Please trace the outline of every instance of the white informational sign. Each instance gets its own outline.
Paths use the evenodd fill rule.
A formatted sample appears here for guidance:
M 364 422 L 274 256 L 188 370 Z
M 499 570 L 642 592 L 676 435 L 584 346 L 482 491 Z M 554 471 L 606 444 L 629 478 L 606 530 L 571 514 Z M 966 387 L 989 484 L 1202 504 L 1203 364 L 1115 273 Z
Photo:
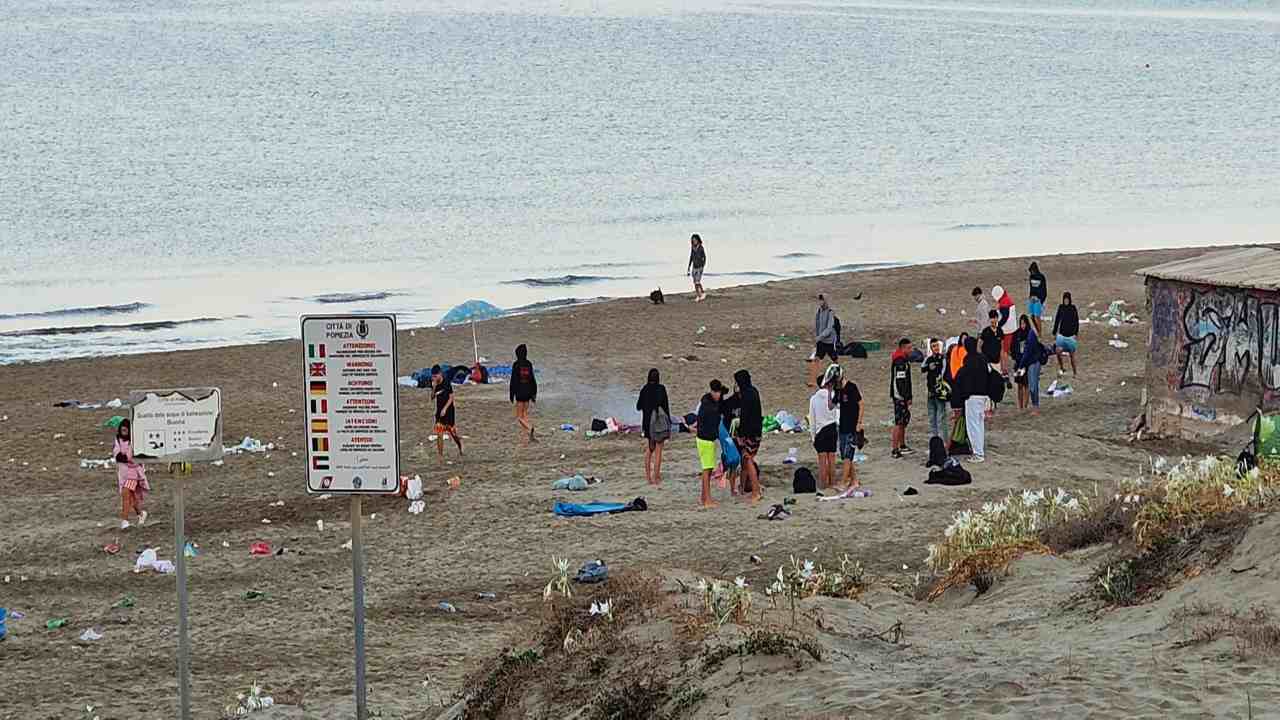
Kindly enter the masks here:
M 396 326 L 394 315 L 345 315 L 341 316 L 304 316 L 301 323 L 304 378 L 307 490 L 311 493 L 397 493 L 399 488 L 399 449 Z
M 134 454 L 137 459 L 164 462 L 201 462 L 219 460 L 223 457 L 222 436 L 222 396 L 219 388 L 183 388 L 179 389 L 135 391 L 130 395 L 132 433 Z

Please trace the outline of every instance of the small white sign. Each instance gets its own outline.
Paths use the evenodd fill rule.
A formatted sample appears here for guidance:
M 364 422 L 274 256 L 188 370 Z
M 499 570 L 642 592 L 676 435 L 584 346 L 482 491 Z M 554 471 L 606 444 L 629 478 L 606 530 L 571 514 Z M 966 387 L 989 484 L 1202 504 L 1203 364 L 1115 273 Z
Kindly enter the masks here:
M 130 395 L 132 433 L 134 440 L 134 454 L 137 459 L 165 462 L 201 462 L 221 459 L 223 455 L 222 440 L 222 396 L 219 388 L 184 388 L 180 389 L 135 391 Z
M 399 492 L 399 451 L 396 325 L 394 315 L 343 315 L 339 316 L 304 316 L 301 321 L 304 380 L 307 489 L 310 493 L 348 493 L 388 494 Z

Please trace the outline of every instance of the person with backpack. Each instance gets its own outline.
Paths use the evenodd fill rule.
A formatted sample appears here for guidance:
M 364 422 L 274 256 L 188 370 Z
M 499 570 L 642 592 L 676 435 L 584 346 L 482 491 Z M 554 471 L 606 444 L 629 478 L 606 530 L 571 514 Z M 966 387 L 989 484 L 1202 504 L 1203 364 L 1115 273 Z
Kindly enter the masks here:
M 1024 313 L 1019 320 L 1019 333 L 1021 337 L 1020 352 L 1016 358 L 1015 369 L 1019 382 L 1019 408 L 1025 409 L 1029 400 L 1033 415 L 1038 415 L 1040 403 L 1039 389 L 1041 369 L 1044 358 L 1044 351 L 1031 318 Z
M 1054 320 L 1053 331 L 1055 338 L 1054 347 L 1058 362 L 1060 375 L 1065 372 L 1062 360 L 1063 353 L 1068 355 L 1072 369 L 1073 377 L 1077 375 L 1076 354 L 1078 347 L 1078 336 L 1080 328 L 1080 321 L 1077 307 L 1073 304 L 1071 292 L 1064 292 L 1061 305 L 1057 309 Z
M 763 415 L 761 398 L 758 390 L 752 383 L 750 373 L 745 369 L 741 369 L 734 374 L 734 382 L 736 387 L 734 404 L 738 411 L 737 430 L 734 441 L 741 457 L 742 478 L 744 495 L 749 489 L 753 505 L 762 499 L 762 490 L 755 459 L 760 450 L 763 432 Z
M 515 407 L 515 417 L 518 424 L 527 435 L 521 439 L 523 444 L 536 442 L 534 427 L 529 417 L 530 404 L 536 403 L 537 391 L 537 384 L 534 366 L 528 359 L 528 352 L 526 344 L 520 344 L 515 350 L 516 359 L 512 366 L 509 396 Z
M 1040 270 L 1037 262 L 1032 262 L 1029 267 L 1029 296 L 1028 311 L 1032 322 L 1038 335 L 1042 333 L 1042 318 L 1044 306 L 1047 301 L 1047 280 L 1045 276 Z
M 637 411 L 642 412 L 642 433 L 646 443 L 644 457 L 646 482 L 655 486 L 661 486 L 661 467 L 664 442 L 671 436 L 671 417 L 667 391 L 660 381 L 660 374 L 658 368 L 651 368 L 648 373 L 647 382 L 640 391 L 636 406 Z
M 810 363 L 810 375 L 808 383 L 810 388 L 816 385 L 821 363 L 824 357 L 829 359 L 831 364 L 838 362 L 838 354 L 837 350 L 839 341 L 837 326 L 837 319 L 824 294 L 817 295 L 818 307 L 815 317 L 815 349 L 814 356 Z
M 700 302 L 707 298 L 702 284 L 702 280 L 707 260 L 705 248 L 699 234 L 695 233 L 690 237 L 691 249 L 687 270 L 687 274 L 692 278 L 695 293 L 694 302 Z
M 698 409 L 697 422 L 696 445 L 701 472 L 701 491 L 700 506 L 706 510 L 718 506 L 711 500 L 711 477 L 719 458 L 717 443 L 720 438 L 720 428 L 722 420 L 722 403 L 726 388 L 716 379 L 710 382 L 709 391 L 702 398 Z
M 989 386 L 992 370 L 985 356 L 978 352 L 977 341 L 969 337 L 966 341 L 966 353 L 963 365 L 957 377 L 957 382 L 953 392 L 964 404 L 965 427 L 972 455 L 972 461 L 981 463 L 985 461 L 985 419 L 989 396 Z
M 945 438 L 948 431 L 948 411 L 949 387 L 946 379 L 947 359 L 943 352 L 943 342 L 936 338 L 929 338 L 929 354 L 922 365 L 921 369 L 926 381 L 929 424 L 931 437 Z

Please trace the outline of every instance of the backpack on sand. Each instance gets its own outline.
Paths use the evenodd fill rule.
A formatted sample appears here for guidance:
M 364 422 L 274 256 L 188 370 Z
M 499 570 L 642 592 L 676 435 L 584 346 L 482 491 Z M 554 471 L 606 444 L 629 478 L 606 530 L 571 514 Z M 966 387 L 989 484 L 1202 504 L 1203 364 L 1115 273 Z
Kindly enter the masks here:
M 817 492 L 816 479 L 812 472 L 806 467 L 800 467 L 795 471 L 793 481 L 793 494 L 811 494 Z

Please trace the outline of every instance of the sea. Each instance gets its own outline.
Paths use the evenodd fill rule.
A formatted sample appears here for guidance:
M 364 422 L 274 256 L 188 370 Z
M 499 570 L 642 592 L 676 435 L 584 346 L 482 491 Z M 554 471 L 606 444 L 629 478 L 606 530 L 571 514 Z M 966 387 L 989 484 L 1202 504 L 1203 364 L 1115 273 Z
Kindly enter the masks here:
M 392 312 L 403 327 L 433 326 L 451 306 L 474 299 L 525 311 L 562 303 L 690 289 L 685 273 L 691 232 L 707 243 L 709 289 L 898 263 L 1280 240 L 1280 0 L 925 0 L 921 2 L 806 0 L 7 0 L 0 4 L 0 364 L 260 342 L 298 336 L 301 314 Z

